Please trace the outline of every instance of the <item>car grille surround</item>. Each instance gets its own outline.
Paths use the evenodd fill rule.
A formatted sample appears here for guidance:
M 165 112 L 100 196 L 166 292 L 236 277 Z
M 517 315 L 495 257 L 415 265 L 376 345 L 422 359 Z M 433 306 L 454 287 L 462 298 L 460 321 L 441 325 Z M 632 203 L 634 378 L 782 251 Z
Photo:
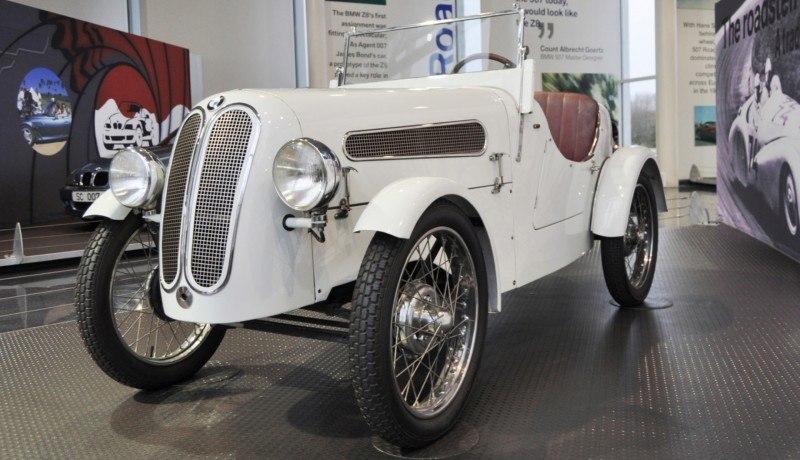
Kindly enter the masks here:
M 233 239 L 240 205 L 250 163 L 257 139 L 258 121 L 254 112 L 247 107 L 234 105 L 221 110 L 209 123 L 200 148 L 201 153 L 196 164 L 195 178 L 186 252 L 188 270 L 187 277 L 194 288 L 202 292 L 213 292 L 225 282 L 233 250 Z
M 345 135 L 344 144 L 345 156 L 354 161 L 460 156 L 478 156 L 486 151 L 486 132 L 484 126 L 476 120 L 430 124 L 350 132 Z
M 203 113 L 195 112 L 188 116 L 180 130 L 171 159 L 166 180 L 162 216 L 160 250 L 160 268 L 162 280 L 168 287 L 176 282 L 179 269 L 180 245 L 183 226 L 183 211 L 189 177 L 190 170 L 200 137 L 203 120 Z

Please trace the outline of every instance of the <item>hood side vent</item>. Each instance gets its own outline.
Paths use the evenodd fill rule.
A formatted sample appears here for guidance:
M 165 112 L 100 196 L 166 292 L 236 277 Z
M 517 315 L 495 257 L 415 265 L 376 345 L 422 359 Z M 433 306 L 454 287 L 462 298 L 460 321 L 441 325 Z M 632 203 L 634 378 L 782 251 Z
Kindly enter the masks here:
M 346 133 L 344 141 L 344 153 L 351 160 L 355 161 L 462 156 L 478 156 L 484 153 L 487 147 L 485 127 L 476 120 L 445 123 L 439 123 L 364 131 L 357 131 Z

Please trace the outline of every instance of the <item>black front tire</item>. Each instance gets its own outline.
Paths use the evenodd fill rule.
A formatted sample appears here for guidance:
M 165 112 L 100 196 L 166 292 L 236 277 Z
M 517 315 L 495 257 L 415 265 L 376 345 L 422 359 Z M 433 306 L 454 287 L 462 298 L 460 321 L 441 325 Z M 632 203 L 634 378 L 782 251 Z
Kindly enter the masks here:
M 182 381 L 194 375 L 211 357 L 224 337 L 225 329 L 217 326 L 205 326 L 211 329 L 199 336 L 186 353 L 178 354 L 174 358 L 160 362 L 155 359 L 148 359 L 146 349 L 143 357 L 127 343 L 118 329 L 118 319 L 112 315 L 150 314 L 144 321 L 140 316 L 140 326 L 149 320 L 151 331 L 154 323 L 168 325 L 170 330 L 179 323 L 169 320 L 156 312 L 144 294 L 138 299 L 139 311 L 132 305 L 126 310 L 117 309 L 112 303 L 112 283 L 117 281 L 118 261 L 127 258 L 126 251 L 131 249 L 130 244 L 146 232 L 146 224 L 139 215 L 131 213 L 124 221 L 106 220 L 100 223 L 94 232 L 83 255 L 78 271 L 75 299 L 79 329 L 87 350 L 100 368 L 112 378 L 125 385 L 146 390 L 160 389 Z M 150 278 L 145 284 L 158 288 L 158 279 Z M 148 263 L 157 259 L 157 254 L 146 254 Z M 140 274 L 135 267 L 124 273 Z M 156 331 L 155 340 L 159 337 Z
M 350 325 L 350 365 L 356 400 L 362 414 L 373 431 L 391 444 L 405 448 L 417 448 L 431 443 L 445 434 L 452 428 L 463 408 L 478 368 L 488 313 L 487 278 L 482 252 L 473 224 L 454 206 L 447 204 L 435 204 L 421 218 L 410 238 L 406 240 L 380 233 L 374 236 L 365 256 L 356 281 Z M 441 324 L 437 323 L 436 332 L 430 336 L 428 349 L 416 355 L 401 349 L 406 343 L 426 338 L 407 335 L 400 339 L 401 328 L 395 320 L 402 305 L 413 303 L 417 291 L 409 297 L 405 294 L 410 286 L 417 286 L 419 281 L 412 273 L 425 263 L 410 261 L 420 241 L 441 235 L 435 231 L 442 232 L 443 247 L 447 246 L 450 236 L 461 243 L 452 243 L 450 251 L 438 249 L 429 252 L 444 252 L 455 260 L 471 260 L 471 266 L 463 262 L 447 262 L 449 273 L 439 269 L 445 264 L 428 263 L 436 267 L 426 279 L 443 291 L 455 283 L 455 292 L 473 292 L 465 297 L 463 310 L 456 310 L 461 294 L 447 307 L 455 311 L 449 324 L 459 324 L 458 342 L 451 346 L 448 338 L 440 339 L 437 346 L 443 343 L 450 349 L 460 349 L 462 353 L 434 351 L 433 340 L 440 332 Z M 409 403 L 408 381 L 416 378 L 409 370 L 405 377 L 400 370 L 398 353 L 421 360 L 427 355 L 429 368 L 439 369 L 439 373 L 428 371 L 430 382 L 427 397 L 440 397 L 433 388 L 450 375 L 446 371 L 453 369 L 453 362 L 461 362 L 465 370 L 453 381 L 459 383 L 450 387 L 446 383 L 440 387 L 455 388 L 443 396 L 441 405 L 425 414 Z M 463 286 L 454 280 L 470 279 L 470 275 L 462 276 L 462 271 L 455 277 L 452 266 L 473 267 L 474 279 Z M 425 380 L 420 387 L 417 400 L 425 390 Z M 469 356 L 465 364 L 455 357 Z M 463 250 L 452 249 L 462 243 Z M 401 303 L 404 294 L 407 304 Z M 440 333 L 445 337 L 452 332 Z M 437 260 L 435 254 L 429 260 Z
M 616 302 L 623 307 L 636 307 L 644 302 L 651 288 L 655 272 L 658 250 L 658 217 L 654 189 L 647 175 L 641 174 L 638 180 L 632 200 L 627 229 L 623 237 L 602 238 L 601 243 L 601 255 L 604 277 L 607 288 Z

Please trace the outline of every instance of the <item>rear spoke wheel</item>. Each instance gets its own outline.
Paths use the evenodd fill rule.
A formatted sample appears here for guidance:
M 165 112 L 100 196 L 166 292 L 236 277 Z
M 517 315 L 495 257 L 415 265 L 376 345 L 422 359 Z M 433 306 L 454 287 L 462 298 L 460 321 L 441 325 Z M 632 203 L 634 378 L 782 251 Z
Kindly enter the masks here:
M 634 190 L 625 234 L 621 237 L 603 239 L 601 245 L 603 269 L 606 284 L 615 301 L 621 306 L 630 307 L 642 304 L 648 293 L 652 284 L 657 256 L 658 226 L 655 198 L 652 185 L 647 177 L 641 175 Z

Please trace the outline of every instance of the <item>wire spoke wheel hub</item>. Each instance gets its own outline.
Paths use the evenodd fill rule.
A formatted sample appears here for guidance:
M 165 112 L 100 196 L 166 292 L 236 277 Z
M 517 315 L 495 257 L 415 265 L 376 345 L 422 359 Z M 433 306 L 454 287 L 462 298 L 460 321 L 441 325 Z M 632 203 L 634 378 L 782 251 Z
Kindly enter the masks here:
M 404 273 L 397 286 L 392 316 L 391 349 L 395 384 L 406 407 L 411 413 L 420 418 L 434 417 L 446 408 L 458 392 L 465 378 L 475 344 L 478 295 L 474 263 L 462 238 L 450 228 L 440 227 L 429 231 L 417 241 L 406 260 Z
M 651 266 L 653 247 L 652 235 L 655 215 L 651 205 L 651 198 L 643 185 L 638 184 L 635 189 L 630 211 L 628 225 L 624 238 L 625 260 L 626 271 L 632 287 L 640 288 L 648 277 Z

